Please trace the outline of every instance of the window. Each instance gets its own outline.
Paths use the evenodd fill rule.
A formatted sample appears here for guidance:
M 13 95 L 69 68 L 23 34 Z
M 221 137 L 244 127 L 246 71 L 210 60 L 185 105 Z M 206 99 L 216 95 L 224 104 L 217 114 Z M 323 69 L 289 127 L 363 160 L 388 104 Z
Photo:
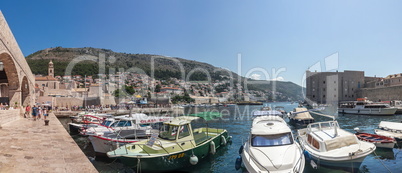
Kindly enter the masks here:
M 327 97 L 325 96 L 327 95 L 323 95 L 323 98 Z
M 104 121 L 100 124 L 104 126 L 109 126 L 112 122 L 113 121 L 105 120 L 107 121 Z
M 110 126 L 113 127 L 124 127 L 131 126 L 131 121 L 119 121 L 114 123 Z
M 336 98 L 336 95 L 333 96 Z
M 323 85 L 324 84 L 327 82 L 323 81 Z
M 313 95 L 313 98 L 315 98 L 315 95 Z
M 254 135 L 253 134 L 251 144 L 252 142 L 252 146 L 257 147 L 263 147 L 276 146 L 293 144 L 293 139 L 291 133 L 284 133 L 284 134 L 266 135 Z
M 185 137 L 189 136 L 190 134 L 189 130 L 188 125 L 184 125 L 180 127 L 179 135 L 179 139 Z
M 334 88 L 334 91 L 336 91 L 336 88 Z
M 323 88 L 323 92 L 324 91 L 327 89 Z
M 334 81 L 334 84 L 336 84 L 336 81 Z
M 319 143 L 318 141 L 314 139 L 311 135 L 308 134 L 307 137 L 308 143 L 313 147 L 317 149 L 319 149 L 320 148 Z
M 160 129 L 159 133 L 159 137 L 162 139 L 171 140 L 175 140 L 176 138 L 176 137 L 178 126 L 168 125 L 170 124 L 163 124 L 163 125 Z

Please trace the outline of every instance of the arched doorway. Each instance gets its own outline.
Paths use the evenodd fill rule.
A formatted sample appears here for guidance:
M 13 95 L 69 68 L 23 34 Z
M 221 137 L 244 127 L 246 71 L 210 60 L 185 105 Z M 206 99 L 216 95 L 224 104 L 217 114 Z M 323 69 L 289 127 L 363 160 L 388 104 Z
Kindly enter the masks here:
M 4 68 L 0 68 L 0 84 L 2 86 L 0 89 L 4 90 L 8 90 L 8 93 L 4 91 L 0 92 L 2 94 L 1 98 L 8 101 L 7 105 L 14 106 L 16 102 L 19 105 L 21 101 L 20 96 L 21 98 L 20 91 L 20 85 L 18 73 L 13 59 L 12 58 L 9 53 L 5 52 L 1 53 L 0 54 L 0 67 L 2 66 Z
M 21 90 L 21 102 L 23 106 L 28 106 L 26 105 L 30 104 L 29 97 L 30 90 L 27 78 L 28 77 L 24 76 L 22 81 Z

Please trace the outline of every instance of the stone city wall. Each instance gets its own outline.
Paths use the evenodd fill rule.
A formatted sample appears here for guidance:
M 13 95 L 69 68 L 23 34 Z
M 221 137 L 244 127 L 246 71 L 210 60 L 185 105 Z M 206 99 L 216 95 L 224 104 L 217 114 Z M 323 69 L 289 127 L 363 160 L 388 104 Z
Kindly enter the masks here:
M 398 86 L 396 86 L 380 88 L 366 88 L 360 89 L 359 93 L 358 91 L 358 96 L 362 98 L 365 97 L 372 101 L 381 101 L 402 100 L 402 85 Z

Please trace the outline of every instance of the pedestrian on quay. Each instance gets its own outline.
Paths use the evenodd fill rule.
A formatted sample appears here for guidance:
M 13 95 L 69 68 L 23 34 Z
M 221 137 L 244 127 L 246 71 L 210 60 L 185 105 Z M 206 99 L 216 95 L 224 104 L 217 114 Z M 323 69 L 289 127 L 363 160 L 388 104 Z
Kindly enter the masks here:
M 39 119 L 43 118 L 40 116 L 43 114 L 43 110 L 42 107 L 38 106 L 38 115 L 37 113 L 38 119 Z
M 27 105 L 25 109 L 24 119 L 25 118 L 30 118 L 30 113 L 31 109 L 30 105 Z
M 46 120 L 48 115 L 48 111 L 47 108 L 44 108 L 43 111 L 44 120 Z
M 37 118 L 37 116 L 38 109 L 35 104 L 34 107 L 32 109 L 32 115 L 34 119 L 35 122 Z

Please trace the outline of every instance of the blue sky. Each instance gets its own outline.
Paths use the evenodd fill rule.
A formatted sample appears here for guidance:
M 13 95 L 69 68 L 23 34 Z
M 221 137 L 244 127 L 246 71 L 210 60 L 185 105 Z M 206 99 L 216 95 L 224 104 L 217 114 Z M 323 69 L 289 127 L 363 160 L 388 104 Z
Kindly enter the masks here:
M 239 72 L 238 67 L 241 66 L 241 75 L 247 75 L 257 68 L 265 70 L 273 78 L 272 69 L 284 69 L 277 77 L 300 84 L 305 70 L 317 63 L 321 62 L 321 69 L 325 70 L 325 57 L 338 53 L 338 70 L 364 70 L 367 76 L 386 76 L 390 74 L 401 73 L 402 51 L 402 1 L 350 1 L 344 0 L 324 1 L 253 1 L 215 0 L 191 1 L 187 0 L 177 1 L 141 1 L 123 0 L 119 1 L 95 0 L 72 0 L 66 1 L 44 0 L 17 0 L 15 1 L 0 1 L 0 7 L 23 52 L 26 56 L 36 51 L 51 47 L 87 47 L 106 48 L 117 52 L 157 54 L 200 61 Z M 243 59 L 239 65 L 237 58 L 239 53 Z M 264 79 L 263 73 L 257 73 L 260 77 Z

